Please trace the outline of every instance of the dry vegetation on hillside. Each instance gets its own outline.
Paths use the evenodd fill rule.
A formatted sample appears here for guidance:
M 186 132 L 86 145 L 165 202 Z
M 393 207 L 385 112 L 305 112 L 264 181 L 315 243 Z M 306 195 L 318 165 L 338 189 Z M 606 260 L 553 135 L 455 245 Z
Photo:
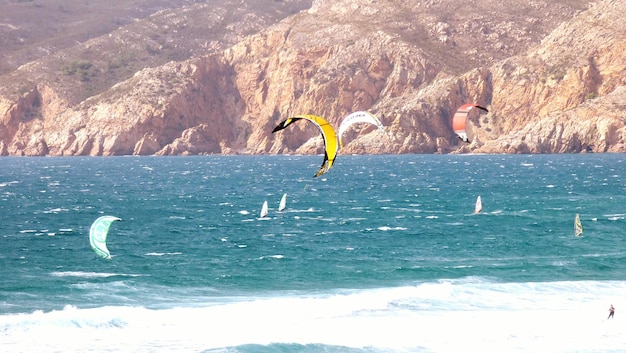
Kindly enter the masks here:
M 128 78 L 143 68 L 160 66 L 170 61 L 182 61 L 192 57 L 209 54 L 234 44 L 246 36 L 257 32 L 283 18 L 310 6 L 310 0 L 258 0 L 253 2 L 224 0 L 214 1 L 172 0 L 118 0 L 113 3 L 87 0 L 83 2 L 56 0 L 45 1 L 35 0 L 1 0 L 0 5 L 0 45 L 3 49 L 0 53 L 0 76 L 8 89 L 5 94 L 20 94 L 32 87 L 37 80 L 45 80 L 56 86 L 72 102 L 77 102 L 100 92 Z M 23 65 L 22 70 L 13 71 Z
M 321 153 L 314 129 L 298 135 L 272 134 L 271 129 L 281 119 L 293 114 L 312 113 L 325 116 L 333 125 L 351 111 L 368 110 L 379 115 L 394 138 L 384 143 L 373 129 L 354 129 L 342 153 L 440 153 L 457 152 L 510 153 L 601 152 L 626 150 L 623 106 L 607 103 L 621 100 L 626 79 L 623 15 L 626 5 L 620 0 L 543 0 L 502 2 L 494 0 L 434 0 L 412 1 L 382 0 L 240 0 L 170 1 L 118 0 L 109 5 L 89 0 L 78 2 L 30 0 L 0 0 L 0 81 L 0 155 L 77 155 L 244 153 Z M 490 112 L 473 121 L 476 137 L 470 145 L 458 142 L 451 128 L 451 117 L 458 106 L 470 100 L 490 107 Z

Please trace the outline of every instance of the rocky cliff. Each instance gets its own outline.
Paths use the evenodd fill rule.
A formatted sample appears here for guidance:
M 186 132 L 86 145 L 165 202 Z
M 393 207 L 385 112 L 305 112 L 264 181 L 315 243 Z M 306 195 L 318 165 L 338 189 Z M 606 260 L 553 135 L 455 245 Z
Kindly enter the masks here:
M 380 117 L 390 138 L 369 126 L 352 127 L 343 137 L 347 144 L 340 153 L 550 153 L 626 151 L 626 27 L 623 23 L 626 2 L 615 0 L 603 0 L 588 5 L 587 1 L 517 1 L 503 5 L 491 0 L 468 1 L 461 4 L 453 0 L 433 0 L 410 3 L 388 0 L 268 1 L 260 8 L 248 8 L 243 4 L 218 7 L 199 4 L 159 13 L 81 44 L 31 62 L 1 77 L 4 84 L 0 89 L 0 155 L 174 155 L 224 153 L 230 154 L 322 153 L 322 141 L 314 127 L 298 123 L 279 133 L 270 133 L 279 121 L 296 114 L 322 115 L 336 127 L 351 111 L 368 110 Z M 469 145 L 454 137 L 450 120 L 458 105 L 472 101 L 488 107 L 490 112 L 471 119 L 473 138 Z M 175 47 L 188 58 L 171 57 Z

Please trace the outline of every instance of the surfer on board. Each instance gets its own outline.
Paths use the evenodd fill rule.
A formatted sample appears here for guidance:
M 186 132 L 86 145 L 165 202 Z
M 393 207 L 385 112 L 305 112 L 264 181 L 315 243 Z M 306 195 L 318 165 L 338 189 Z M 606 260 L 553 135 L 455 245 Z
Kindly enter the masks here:
M 614 317 L 614 314 L 615 310 L 612 304 L 611 303 L 609 310 L 609 315 L 607 319 L 607 320 Z

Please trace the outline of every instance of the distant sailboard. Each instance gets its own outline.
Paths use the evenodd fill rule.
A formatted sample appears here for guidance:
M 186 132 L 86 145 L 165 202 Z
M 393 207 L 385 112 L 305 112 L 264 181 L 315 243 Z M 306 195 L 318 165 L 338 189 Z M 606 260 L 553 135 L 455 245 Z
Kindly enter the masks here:
M 287 195 L 288 194 L 284 193 L 281 198 L 279 205 L 278 211 L 283 211 L 286 207 L 286 199 Z
M 574 226 L 574 233 L 576 237 L 578 237 L 582 236 L 583 232 L 583 228 L 578 212 L 575 217 Z
M 482 197 L 478 196 L 475 205 L 475 209 L 474 213 L 476 214 L 481 213 L 482 209 L 482 203 L 481 198 Z
M 263 218 L 267 216 L 268 212 L 268 204 L 265 200 L 262 206 L 260 214 L 260 218 Z
M 94 252 L 99 256 L 105 259 L 110 259 L 111 257 L 110 253 L 107 247 L 107 237 L 111 224 L 116 221 L 121 221 L 121 219 L 113 216 L 101 216 L 94 221 L 90 228 L 89 237 L 91 246 Z

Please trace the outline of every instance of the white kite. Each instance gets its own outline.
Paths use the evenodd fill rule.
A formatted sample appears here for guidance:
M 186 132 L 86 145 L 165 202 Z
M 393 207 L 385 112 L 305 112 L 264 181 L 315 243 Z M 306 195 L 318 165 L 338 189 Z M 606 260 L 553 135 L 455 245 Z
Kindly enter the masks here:
M 121 221 L 121 219 L 113 216 L 101 216 L 95 220 L 91 226 L 89 234 L 90 244 L 94 252 L 99 256 L 105 259 L 110 259 L 111 256 L 106 244 L 108 232 L 111 224 L 116 221 Z
M 385 133 L 384 127 L 380 121 L 373 115 L 367 112 L 363 111 L 358 111 L 350 114 L 344 118 L 340 125 L 338 132 L 338 137 L 341 147 L 343 147 L 342 136 L 347 129 L 354 124 L 361 123 L 367 123 L 375 125 L 384 133 Z

